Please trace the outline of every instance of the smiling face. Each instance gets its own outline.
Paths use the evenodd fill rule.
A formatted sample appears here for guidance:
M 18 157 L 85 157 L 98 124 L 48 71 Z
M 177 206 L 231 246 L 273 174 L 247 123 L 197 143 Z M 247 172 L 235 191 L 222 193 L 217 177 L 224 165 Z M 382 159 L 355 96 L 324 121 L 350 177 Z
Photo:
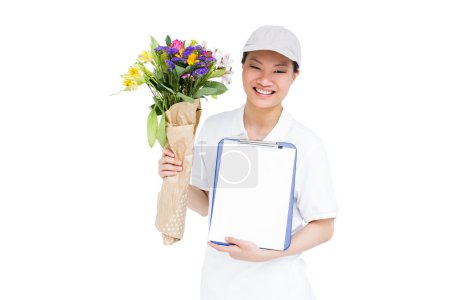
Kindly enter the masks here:
M 274 108 L 280 106 L 282 101 L 287 94 L 292 83 L 293 83 L 299 72 L 293 72 L 293 61 L 282 55 L 276 52 L 267 50 L 250 51 L 244 61 L 242 76 L 243 84 L 247 97 L 247 102 L 254 106 L 261 108 Z

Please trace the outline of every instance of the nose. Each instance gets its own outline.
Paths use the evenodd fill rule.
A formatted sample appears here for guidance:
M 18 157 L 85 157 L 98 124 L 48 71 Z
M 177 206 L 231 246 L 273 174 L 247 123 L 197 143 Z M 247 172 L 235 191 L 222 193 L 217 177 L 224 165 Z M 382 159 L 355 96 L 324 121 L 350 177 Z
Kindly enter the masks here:
M 272 85 L 273 81 L 272 80 L 272 73 L 266 72 L 260 72 L 260 76 L 257 78 L 256 83 L 261 85 L 262 86 L 268 86 Z

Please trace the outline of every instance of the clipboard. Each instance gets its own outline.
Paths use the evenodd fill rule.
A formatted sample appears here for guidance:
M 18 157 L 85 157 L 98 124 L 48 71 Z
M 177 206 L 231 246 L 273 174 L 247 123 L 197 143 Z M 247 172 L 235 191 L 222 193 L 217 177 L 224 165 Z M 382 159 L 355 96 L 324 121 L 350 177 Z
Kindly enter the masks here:
M 290 246 L 291 238 L 292 215 L 294 199 L 297 155 L 297 148 L 292 143 L 282 142 L 259 141 L 235 138 L 223 138 L 218 142 L 209 231 L 208 239 L 212 242 L 221 245 L 231 245 L 225 241 L 225 237 L 229 236 L 253 242 L 260 248 L 278 250 L 285 250 Z

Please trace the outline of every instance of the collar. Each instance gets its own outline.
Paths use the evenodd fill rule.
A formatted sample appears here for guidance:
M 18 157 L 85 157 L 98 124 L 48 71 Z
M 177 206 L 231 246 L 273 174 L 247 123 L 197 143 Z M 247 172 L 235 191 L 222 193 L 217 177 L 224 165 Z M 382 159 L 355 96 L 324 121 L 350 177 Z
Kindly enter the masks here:
M 291 114 L 287 112 L 284 106 L 278 121 L 275 126 L 263 140 L 264 141 L 273 141 L 277 142 L 286 141 L 289 128 L 293 125 L 292 124 L 293 118 Z M 248 139 L 248 135 L 244 125 L 244 115 L 245 103 L 242 106 L 235 110 L 232 123 L 232 136 L 237 137 Z

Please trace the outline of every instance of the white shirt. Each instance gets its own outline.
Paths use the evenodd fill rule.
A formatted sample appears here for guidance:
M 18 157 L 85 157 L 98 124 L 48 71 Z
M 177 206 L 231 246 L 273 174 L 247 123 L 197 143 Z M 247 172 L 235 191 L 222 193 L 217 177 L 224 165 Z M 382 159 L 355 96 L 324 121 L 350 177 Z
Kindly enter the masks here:
M 306 266 L 300 255 L 296 255 L 280 258 L 266 262 L 250 262 L 233 259 L 226 253 L 220 252 L 207 245 L 203 267 L 201 290 L 201 300 L 208 300 L 245 300 L 255 299 L 262 300 L 281 299 L 286 300 L 315 299 L 306 277 Z M 297 147 L 298 155 L 296 170 L 295 195 L 295 204 L 292 219 L 292 234 L 302 228 L 303 224 L 319 219 L 333 218 L 337 217 L 337 204 L 332 184 L 328 161 L 322 141 L 309 129 L 299 123 L 284 108 L 276 125 L 263 141 L 288 142 L 292 143 Z M 214 115 L 206 119 L 196 139 L 195 145 L 190 184 L 204 190 L 209 191 L 209 200 L 211 205 L 217 147 L 218 142 L 225 137 L 234 137 L 249 138 L 243 122 L 245 104 L 239 108 Z M 211 214 L 209 210 L 208 222 Z

